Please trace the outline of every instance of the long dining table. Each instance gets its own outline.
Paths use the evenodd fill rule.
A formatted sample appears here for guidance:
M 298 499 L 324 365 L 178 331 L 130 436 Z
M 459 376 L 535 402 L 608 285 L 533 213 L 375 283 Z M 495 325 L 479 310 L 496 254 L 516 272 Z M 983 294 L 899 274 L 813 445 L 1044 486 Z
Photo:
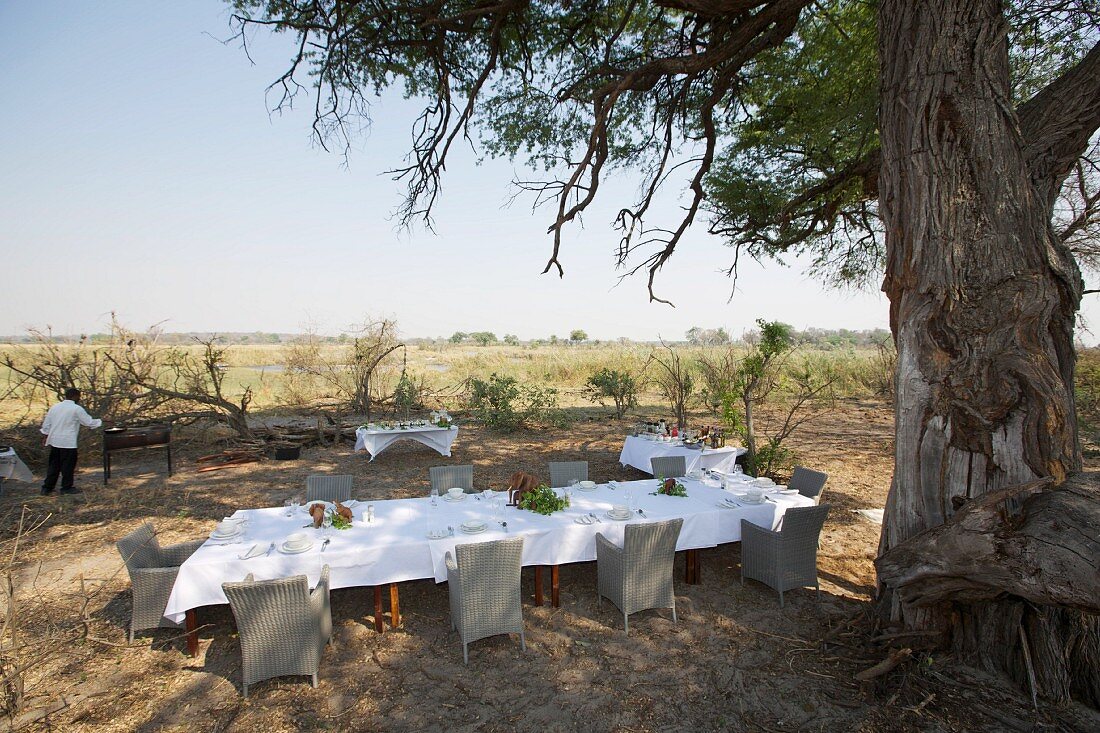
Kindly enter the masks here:
M 313 586 L 318 580 L 323 566 L 329 566 L 332 589 L 367 586 L 374 588 L 376 630 L 382 631 L 382 588 L 390 586 L 390 625 L 400 625 L 397 583 L 430 578 L 439 583 L 446 580 L 445 556 L 459 544 L 523 536 L 522 564 L 536 567 L 535 603 L 542 605 L 542 568 L 551 569 L 552 604 L 558 605 L 557 578 L 559 565 L 596 560 L 596 533 L 622 545 L 626 524 L 680 518 L 684 519 L 676 550 L 687 552 L 686 583 L 698 583 L 700 576 L 698 550 L 741 540 L 741 519 L 769 528 L 776 528 L 787 508 L 813 505 L 813 501 L 796 493 L 781 493 L 784 487 L 777 487 L 760 503 L 751 503 L 738 492 L 749 484 L 732 484 L 728 491 L 711 479 L 682 479 L 687 497 L 658 495 L 656 479 L 625 482 L 608 482 L 588 491 L 574 489 L 570 507 L 548 516 L 504 505 L 503 492 L 466 493 L 458 500 L 439 498 L 434 505 L 430 497 L 353 502 L 354 520 L 349 530 L 328 529 L 329 544 L 323 545 L 322 530 L 303 527 L 310 519 L 305 509 L 264 508 L 235 511 L 231 519 L 244 521 L 243 536 L 230 542 L 211 539 L 182 564 L 165 610 L 166 619 L 187 625 L 189 652 L 197 653 L 195 608 L 228 603 L 221 583 L 243 580 L 250 573 L 257 581 L 305 574 Z M 294 532 L 306 532 L 314 542 L 307 550 L 293 554 L 283 550 L 284 540 Z M 607 514 L 614 504 L 632 506 L 631 518 L 617 521 Z M 462 532 L 463 523 L 480 520 L 488 527 L 475 535 Z

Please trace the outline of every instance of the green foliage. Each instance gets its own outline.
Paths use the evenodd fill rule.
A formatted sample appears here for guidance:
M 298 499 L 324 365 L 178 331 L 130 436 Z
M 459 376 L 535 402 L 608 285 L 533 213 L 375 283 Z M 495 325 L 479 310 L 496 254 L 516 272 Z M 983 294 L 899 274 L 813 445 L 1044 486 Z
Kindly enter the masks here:
M 637 408 L 638 380 L 628 372 L 605 367 L 600 369 L 587 379 L 585 392 L 589 400 L 603 406 L 605 397 L 613 400 L 615 407 L 616 418 L 621 419 L 627 410 Z
M 516 335 L 512 334 L 505 334 L 502 340 L 507 345 L 520 345 L 520 340 Z
M 570 506 L 569 500 L 558 496 L 553 489 L 544 484 L 540 484 L 534 491 L 530 491 L 522 495 L 519 501 L 519 508 L 545 515 L 549 515 L 556 511 L 560 511 Z
M 486 331 L 469 333 L 468 335 L 471 339 L 480 346 L 487 346 L 497 342 L 498 340 L 494 333 Z
M 673 479 L 657 478 L 658 486 L 656 491 L 651 493 L 651 495 L 664 495 L 678 497 L 687 497 L 686 487 L 681 483 Z
M 471 378 L 470 383 L 469 406 L 475 417 L 492 429 L 506 432 L 529 426 L 537 421 L 556 423 L 560 417 L 556 415 L 557 389 L 528 385 L 522 385 L 514 377 L 502 376 L 494 373 L 486 380 Z
M 588 340 L 588 335 L 584 330 L 580 329 L 573 329 L 570 334 L 570 341 L 575 343 L 579 343 Z
M 403 369 L 394 392 L 393 398 L 395 409 L 407 411 L 420 406 L 420 392 L 415 383 L 411 380 L 407 371 Z
M 455 344 L 463 342 L 469 335 L 460 331 L 455 331 L 449 339 L 450 342 Z

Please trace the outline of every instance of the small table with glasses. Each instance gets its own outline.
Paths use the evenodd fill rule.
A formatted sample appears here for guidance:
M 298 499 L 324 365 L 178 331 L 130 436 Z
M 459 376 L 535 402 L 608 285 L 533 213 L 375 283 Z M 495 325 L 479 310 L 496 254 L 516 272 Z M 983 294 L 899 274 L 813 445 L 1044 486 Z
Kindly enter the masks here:
M 685 447 L 680 442 L 665 442 L 641 436 L 627 436 L 619 458 L 619 464 L 632 466 L 646 473 L 651 473 L 651 458 L 661 456 L 685 456 L 685 470 L 689 472 L 695 470 L 716 470 L 724 472 L 731 471 L 737 457 L 746 452 L 744 448 L 729 446 L 718 448 L 706 448 L 698 449 Z
M 447 457 L 451 456 L 451 447 L 458 434 L 458 426 L 453 424 L 447 427 L 440 427 L 421 421 L 425 424 L 412 424 L 405 427 L 369 424 L 356 429 L 355 451 L 369 451 L 372 461 L 383 451 L 395 442 L 402 439 L 410 439 L 421 443 L 435 450 L 443 456 Z

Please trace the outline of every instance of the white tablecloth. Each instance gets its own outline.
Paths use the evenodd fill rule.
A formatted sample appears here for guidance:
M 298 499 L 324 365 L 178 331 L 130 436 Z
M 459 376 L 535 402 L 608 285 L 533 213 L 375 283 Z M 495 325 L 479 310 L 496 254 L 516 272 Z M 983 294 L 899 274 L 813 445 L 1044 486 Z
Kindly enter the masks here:
M 355 451 L 367 450 L 371 455 L 371 460 L 397 440 L 408 439 L 417 441 L 448 457 L 451 455 L 451 447 L 458 433 L 458 425 L 453 425 L 448 428 L 442 428 L 433 426 L 415 427 L 404 429 L 369 429 L 361 427 L 356 430 Z
M 650 459 L 659 456 L 685 456 L 686 472 L 698 469 L 712 469 L 725 472 L 731 469 L 738 456 L 746 452 L 744 448 L 728 446 L 716 449 L 706 448 L 701 450 L 650 440 L 636 436 L 626 436 L 619 460 L 620 464 L 633 466 L 646 473 L 651 473 Z
M 30 470 L 18 456 L 14 449 L 9 448 L 5 451 L 0 451 L 0 480 L 14 479 L 19 481 L 28 482 L 33 481 L 33 476 Z
M 547 517 L 508 506 L 499 513 L 507 524 L 507 532 L 493 521 L 493 504 L 472 494 L 455 503 L 440 498 L 434 508 L 427 497 L 373 502 L 374 522 L 365 523 L 365 503 L 356 503 L 354 526 L 347 530 L 331 530 L 332 542 L 322 554 L 320 530 L 301 528 L 310 519 L 302 509 L 288 519 L 284 509 L 239 510 L 234 516 L 249 520 L 244 541 L 230 545 L 205 544 L 182 565 L 164 614 L 179 624 L 188 609 L 227 602 L 220 584 L 243 579 L 250 572 L 259 580 L 305 574 L 314 585 L 324 564 L 330 565 L 332 588 L 380 585 L 414 579 L 433 578 L 438 582 L 446 580 L 445 553 L 460 543 L 488 541 L 511 536 L 524 537 L 523 565 L 550 565 L 595 560 L 595 534 L 599 532 L 621 545 L 626 523 L 605 516 L 612 504 L 624 504 L 629 490 L 637 507 L 645 510 L 647 518 L 636 515 L 629 522 L 655 521 L 675 517 L 685 518 L 676 549 L 695 549 L 740 540 L 740 519 L 775 528 L 787 507 L 812 505 L 813 501 L 800 496 L 775 496 L 775 501 L 733 509 L 719 508 L 718 503 L 731 493 L 703 482 L 685 481 L 689 497 L 652 496 L 657 481 L 647 480 L 598 486 L 593 492 L 575 492 L 571 508 Z M 280 545 L 289 534 L 301 531 L 314 536 L 316 542 L 311 550 L 294 556 L 275 550 L 269 555 L 240 561 L 239 557 L 255 544 L 265 549 L 272 541 Z M 474 536 L 461 533 L 460 525 L 471 518 L 488 522 L 490 529 Z M 428 530 L 451 526 L 456 535 L 429 541 Z M 590 525 L 575 524 L 575 518 L 590 512 L 597 514 L 603 522 Z

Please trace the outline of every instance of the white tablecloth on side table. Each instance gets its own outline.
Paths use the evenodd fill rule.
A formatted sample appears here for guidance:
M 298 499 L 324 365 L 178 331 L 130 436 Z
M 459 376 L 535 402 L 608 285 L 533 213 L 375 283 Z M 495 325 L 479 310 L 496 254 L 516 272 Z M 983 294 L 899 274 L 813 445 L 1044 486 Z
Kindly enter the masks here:
M 0 451 L 0 481 L 10 479 L 26 482 L 33 482 L 33 475 L 29 469 L 11 447 L 4 451 Z
M 643 438 L 638 436 L 626 436 L 619 460 L 620 464 L 633 466 L 646 473 L 651 473 L 651 458 L 661 456 L 685 456 L 686 472 L 698 469 L 711 469 L 726 472 L 732 469 L 737 457 L 746 452 L 744 448 L 729 446 L 715 449 L 707 448 L 700 450 Z
M 353 528 L 331 531 L 332 542 L 322 553 L 320 531 L 301 527 L 310 520 L 301 508 L 290 517 L 278 508 L 238 511 L 233 516 L 249 520 L 243 541 L 225 546 L 207 542 L 181 566 L 164 615 L 179 624 L 189 609 L 227 603 L 220 584 L 241 580 L 251 572 L 258 581 L 304 574 L 315 585 L 324 564 L 330 565 L 332 588 L 383 585 L 407 580 L 433 578 L 437 583 L 446 580 L 445 555 L 459 544 L 521 536 L 524 540 L 522 565 L 555 565 L 594 560 L 596 532 L 622 545 L 626 524 L 682 517 L 684 522 L 676 549 L 696 549 L 739 540 L 741 518 L 774 529 L 788 507 L 813 505 L 812 500 L 799 496 L 775 496 L 773 502 L 729 508 L 720 505 L 731 493 L 702 481 L 684 481 L 688 497 L 655 496 L 656 480 L 604 484 L 589 492 L 576 491 L 569 509 L 546 516 L 507 506 L 499 514 L 508 525 L 506 529 L 495 522 L 493 504 L 472 494 L 453 502 L 441 499 L 432 507 L 429 497 L 371 502 L 375 518 L 369 525 L 364 519 L 366 502 L 355 502 Z M 240 557 L 254 545 L 265 550 L 273 541 L 278 547 L 292 532 L 304 532 L 314 537 L 314 546 L 302 554 L 284 554 L 278 550 L 242 561 Z M 634 515 L 627 522 L 612 520 L 605 513 L 615 504 L 627 504 L 626 492 L 647 516 Z M 460 532 L 463 521 L 478 519 L 490 525 L 486 531 L 471 535 Z M 453 527 L 456 534 L 429 541 L 428 530 Z M 602 522 L 583 526 L 574 520 L 592 513 L 600 517 Z
M 451 447 L 458 433 L 458 425 L 453 425 L 447 428 L 442 428 L 433 426 L 415 427 L 404 429 L 369 429 L 361 427 L 356 430 L 355 451 L 369 451 L 372 460 L 393 443 L 402 439 L 415 440 L 435 450 L 442 455 L 447 457 L 451 456 Z

